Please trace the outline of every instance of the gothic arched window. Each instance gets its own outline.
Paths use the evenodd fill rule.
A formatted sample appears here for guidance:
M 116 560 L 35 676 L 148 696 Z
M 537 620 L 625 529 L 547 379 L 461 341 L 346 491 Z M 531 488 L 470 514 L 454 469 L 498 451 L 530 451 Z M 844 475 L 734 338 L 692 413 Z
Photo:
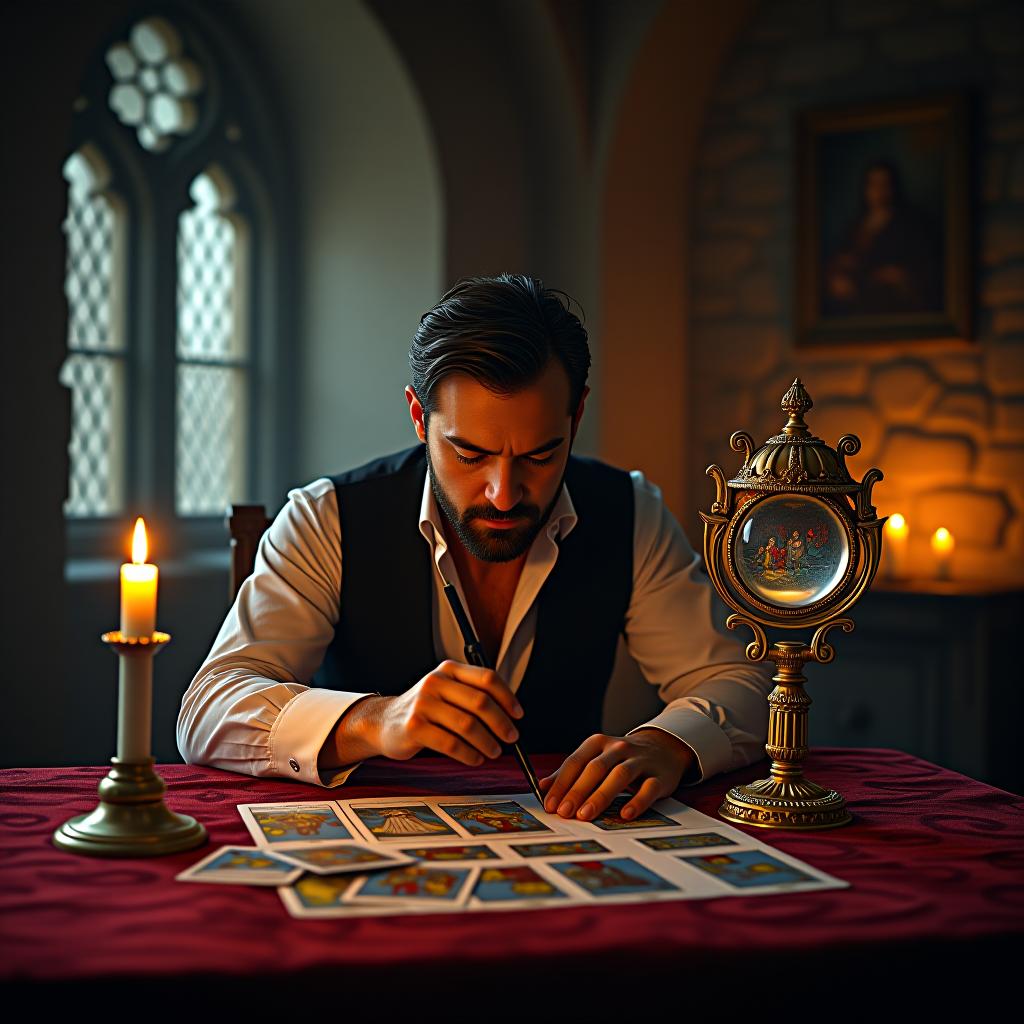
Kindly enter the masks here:
M 247 66 L 248 49 L 206 9 L 185 5 L 117 26 L 89 69 L 76 105 L 71 153 L 63 170 L 68 183 L 67 246 L 68 354 L 60 377 L 73 393 L 68 498 L 65 505 L 71 556 L 111 549 L 111 527 L 122 530 L 125 515 L 146 514 L 164 534 L 164 550 L 223 544 L 222 517 L 229 502 L 266 501 L 283 487 L 282 455 L 288 451 L 286 375 L 279 372 L 287 363 L 282 350 L 286 253 L 284 205 L 289 194 L 280 133 L 259 79 Z

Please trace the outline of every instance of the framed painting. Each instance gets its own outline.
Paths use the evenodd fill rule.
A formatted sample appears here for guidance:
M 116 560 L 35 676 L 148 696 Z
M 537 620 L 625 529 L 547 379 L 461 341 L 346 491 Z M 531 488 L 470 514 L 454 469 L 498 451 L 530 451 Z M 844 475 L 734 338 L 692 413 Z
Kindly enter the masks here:
M 795 316 L 799 345 L 818 345 L 925 340 L 970 341 L 968 193 L 966 103 L 962 97 L 945 96 L 805 112 L 798 122 L 798 207 Z

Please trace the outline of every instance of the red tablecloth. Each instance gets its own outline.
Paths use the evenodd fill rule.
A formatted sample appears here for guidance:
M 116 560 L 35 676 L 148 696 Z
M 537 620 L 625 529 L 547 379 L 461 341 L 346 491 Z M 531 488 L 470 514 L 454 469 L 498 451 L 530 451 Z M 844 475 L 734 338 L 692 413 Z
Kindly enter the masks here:
M 563 997 L 610 982 L 625 993 L 676 991 L 686 980 L 719 987 L 725 979 L 752 996 L 786 963 L 791 985 L 803 991 L 889 970 L 895 977 L 926 969 L 969 971 L 968 953 L 992 968 L 1019 947 L 1024 930 L 1024 800 L 898 751 L 819 749 L 806 761 L 807 776 L 844 793 L 856 821 L 837 831 L 795 834 L 753 829 L 759 838 L 852 884 L 847 891 L 487 914 L 344 920 L 297 920 L 288 916 L 275 890 L 175 884 L 174 875 L 222 843 L 252 844 L 234 806 L 246 802 L 409 794 L 520 791 L 523 781 L 509 760 L 471 771 L 441 759 L 367 763 L 345 787 L 330 793 L 296 782 L 259 780 L 217 770 L 177 765 L 160 767 L 170 808 L 198 817 L 210 831 L 210 847 L 157 859 L 108 860 L 75 856 L 52 847 L 50 836 L 62 820 L 93 808 L 104 767 L 4 770 L 0 779 L 0 979 L 23 988 L 44 981 L 74 988 L 135 990 L 203 983 L 207 989 L 245 995 L 256 981 L 262 991 L 316 991 L 336 993 L 342 1007 L 355 988 L 392 1006 L 387 1016 L 415 1014 L 388 1002 L 388 986 L 417 984 L 473 1002 L 514 982 L 519 998 L 525 978 L 562 986 Z M 676 794 L 694 807 L 714 816 L 725 787 L 766 774 L 764 763 Z M 559 759 L 537 756 L 538 771 L 551 770 Z M 610 1008 L 607 994 L 592 1005 Z

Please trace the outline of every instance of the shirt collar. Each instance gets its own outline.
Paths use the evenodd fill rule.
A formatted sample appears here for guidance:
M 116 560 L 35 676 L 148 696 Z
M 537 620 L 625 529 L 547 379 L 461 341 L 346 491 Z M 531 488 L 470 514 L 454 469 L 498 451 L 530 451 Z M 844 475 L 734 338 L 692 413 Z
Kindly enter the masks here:
M 442 524 L 443 514 L 437 504 L 430 481 L 429 470 L 425 475 L 419 515 L 419 528 L 421 533 L 431 546 L 436 564 L 441 558 L 447 551 L 447 543 Z M 563 482 L 560 493 L 547 522 L 535 541 L 535 545 L 544 537 L 555 546 L 573 530 L 578 519 L 567 485 Z

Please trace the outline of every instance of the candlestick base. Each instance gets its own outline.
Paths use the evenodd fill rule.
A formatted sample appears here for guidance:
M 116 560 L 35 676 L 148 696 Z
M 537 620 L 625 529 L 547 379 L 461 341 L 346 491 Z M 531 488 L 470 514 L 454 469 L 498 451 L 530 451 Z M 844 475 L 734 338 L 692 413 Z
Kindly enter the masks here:
M 816 830 L 833 828 L 849 823 L 852 819 L 843 797 L 835 791 L 824 788 L 799 775 L 791 779 L 771 777 L 729 790 L 718 812 L 723 819 L 746 825 L 797 830 Z
M 192 849 L 207 841 L 206 828 L 193 818 L 170 811 L 164 803 L 165 783 L 153 769 L 154 760 L 151 756 L 142 763 L 123 763 L 116 757 L 111 759 L 112 769 L 99 785 L 100 803 L 92 812 L 69 819 L 54 832 L 53 841 L 59 848 L 83 855 L 114 858 L 158 856 Z

